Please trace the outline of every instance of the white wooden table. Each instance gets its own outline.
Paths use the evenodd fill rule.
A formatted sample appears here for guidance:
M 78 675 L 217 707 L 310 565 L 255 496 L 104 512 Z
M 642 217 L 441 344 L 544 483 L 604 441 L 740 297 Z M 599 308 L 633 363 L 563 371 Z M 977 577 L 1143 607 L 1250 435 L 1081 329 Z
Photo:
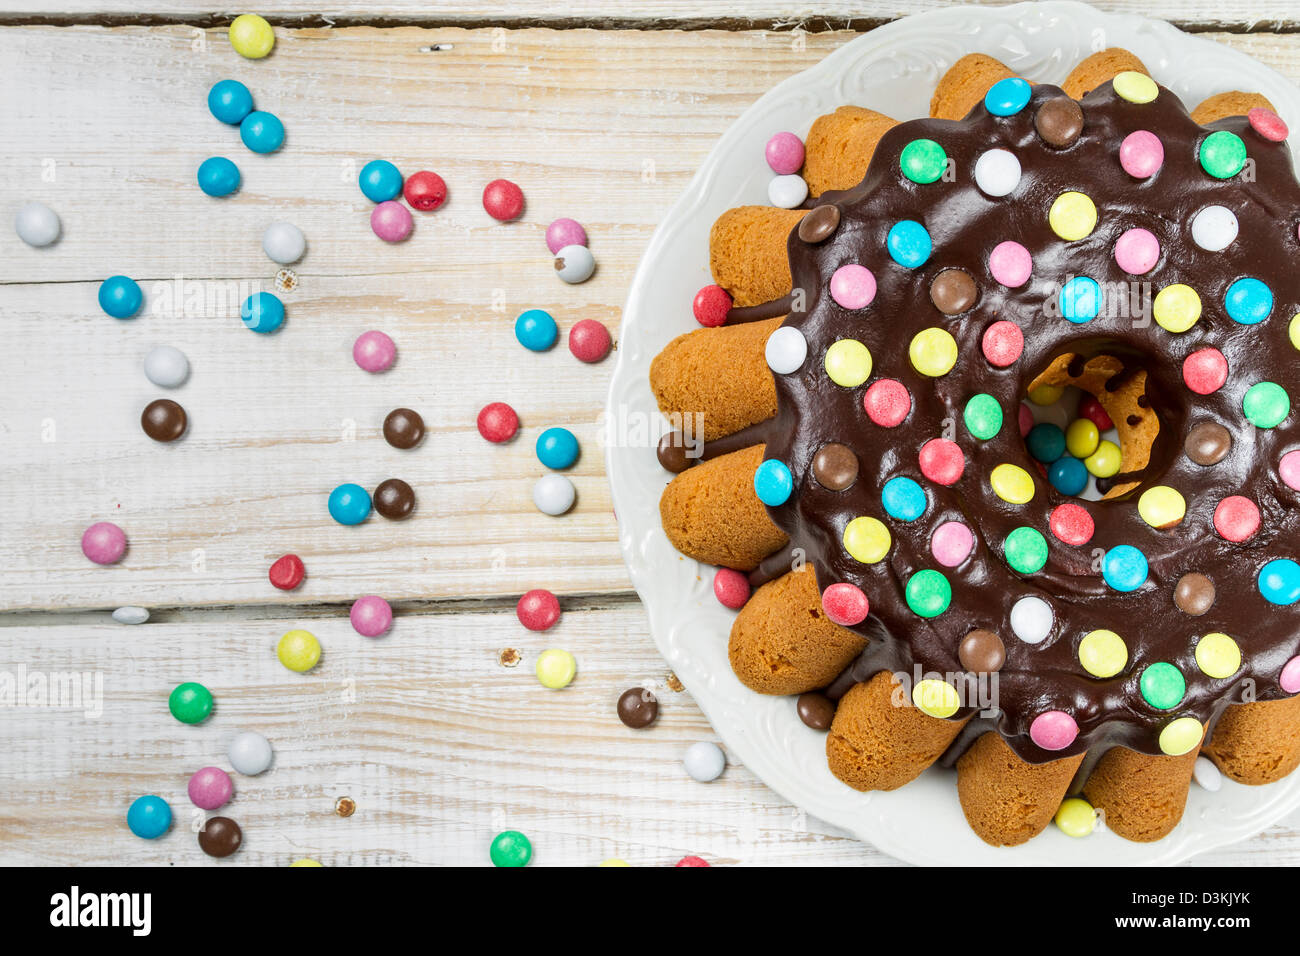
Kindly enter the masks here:
M 886 864 L 894 861 L 792 808 L 735 763 L 712 785 L 690 781 L 679 761 L 691 741 L 717 738 L 659 659 L 619 557 L 597 430 L 611 363 L 584 367 L 565 350 L 528 354 L 513 340 L 512 318 L 527 306 L 551 310 L 562 328 L 592 317 L 617 330 L 624 295 L 648 235 L 724 128 L 765 90 L 877 23 L 942 3 L 645 0 L 548 4 L 540 0 L 343 2 L 316 9 L 294 0 L 261 3 L 278 28 L 273 56 L 246 62 L 229 48 L 222 18 L 189 0 L 65 0 L 54 13 L 31 0 L 0 0 L 0 324 L 0 672 L 32 676 L 72 670 L 102 681 L 102 713 L 28 705 L 0 711 L 0 863 L 214 863 L 196 848 L 185 781 L 200 766 L 225 763 L 225 743 L 237 729 L 261 730 L 277 748 L 273 771 L 237 781 L 229 814 L 243 825 L 246 847 L 226 864 L 279 864 L 310 855 L 329 865 L 396 862 L 482 865 L 492 834 L 513 827 L 532 837 L 536 864 L 591 864 L 610 856 L 661 866 L 693 853 L 720 864 Z M 1168 17 L 1300 77 L 1300 18 L 1288 0 L 1257 0 L 1242 10 L 1198 0 L 1101 3 Z M 397 247 L 374 239 L 355 171 L 375 156 L 445 176 L 451 200 Z M 252 283 L 268 290 L 275 268 L 260 251 L 261 229 L 277 217 L 299 223 L 310 243 L 282 332 L 264 338 L 241 328 L 236 309 Z M 143 378 L 140 359 L 157 343 L 178 345 L 192 360 L 192 379 L 174 395 L 190 413 L 191 433 L 173 447 L 149 442 L 137 424 L 143 404 L 165 394 Z M 571 427 L 583 443 L 576 510 L 555 520 L 532 508 L 533 438 L 551 424 Z M 206 89 L 220 77 L 240 78 L 289 129 L 282 152 L 256 157 L 206 112 Z M 346 480 L 372 487 L 391 475 L 410 481 L 420 501 L 411 520 L 341 528 L 324 512 L 328 490 Z M 559 215 L 585 223 L 600 269 L 586 285 L 565 287 L 552 276 L 542 232 Z M 1196 862 L 1300 864 L 1300 814 L 1254 839 Z M 65 236 L 50 250 L 27 249 L 8 228 L 15 206 L 35 198 L 61 212 Z M 78 550 L 81 529 L 101 518 L 119 522 L 131 537 L 128 559 L 113 568 L 90 567 Z M 131 799 L 150 791 L 167 797 L 178 817 L 170 835 L 152 843 L 131 837 L 123 819 Z M 142 281 L 147 312 L 129 323 L 107 318 L 94 304 L 98 280 L 120 272 Z M 316 632 L 326 649 L 321 666 L 302 677 L 280 667 L 273 652 L 280 633 L 298 625 Z M 513 601 L 532 586 L 560 593 L 566 614 L 555 631 L 536 636 L 515 621 Z M 389 597 L 400 615 L 388 637 L 370 642 L 350 630 L 347 604 L 366 592 Z M 521 183 L 528 199 L 522 222 L 493 224 L 478 205 L 483 184 L 501 175 Z M 383 328 L 399 343 L 398 365 L 380 377 L 356 369 L 349 345 L 366 328 Z M 213 717 L 194 728 L 167 714 L 167 692 L 183 680 L 201 680 L 218 698 Z M 209 154 L 235 158 L 245 178 L 237 196 L 212 201 L 195 188 L 194 169 Z M 482 442 L 473 425 L 479 406 L 508 400 L 524 419 L 521 437 L 503 448 Z M 661 719 L 648 731 L 627 730 L 613 714 L 618 694 L 636 684 L 660 690 Z M 401 453 L 382 442 L 378 424 L 399 404 L 420 410 L 430 430 L 421 448 Z M 537 652 L 565 646 L 579 657 L 579 678 L 564 692 L 545 691 L 531 675 Z M 266 583 L 269 562 L 288 550 L 305 557 L 308 582 L 287 595 Z M 107 613 L 123 603 L 151 607 L 150 624 L 118 626 Z M 334 813 L 342 795 L 358 805 L 349 818 Z M 523 655 L 518 667 L 501 666 L 506 647 Z

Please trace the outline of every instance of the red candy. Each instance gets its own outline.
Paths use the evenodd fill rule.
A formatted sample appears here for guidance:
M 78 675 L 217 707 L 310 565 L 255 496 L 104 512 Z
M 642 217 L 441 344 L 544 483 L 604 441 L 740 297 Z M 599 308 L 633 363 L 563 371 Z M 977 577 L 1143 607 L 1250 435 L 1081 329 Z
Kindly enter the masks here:
M 1064 543 L 1077 546 L 1085 544 L 1092 538 L 1095 528 L 1094 520 L 1089 512 L 1081 505 L 1066 503 L 1055 508 L 1049 519 L 1049 527 L 1054 536 Z
M 504 179 L 498 179 L 489 183 L 484 189 L 482 199 L 484 208 L 492 218 L 505 222 L 518 218 L 522 213 L 524 206 L 524 196 L 519 186 L 512 182 Z
M 295 554 L 286 554 L 275 561 L 269 569 L 268 576 L 272 585 L 279 589 L 288 591 L 297 588 L 303 580 L 305 575 L 305 567 L 303 561 Z
M 911 407 L 911 397 L 906 387 L 896 380 L 881 379 L 869 386 L 864 395 L 863 402 L 866 413 L 874 424 L 884 427 L 893 427 L 899 425 L 909 414 Z
M 693 300 L 693 314 L 700 324 L 707 327 L 718 327 L 725 324 L 729 311 L 733 305 L 733 298 L 718 285 L 709 285 L 700 289 Z
M 1201 395 L 1209 395 L 1216 391 L 1226 382 L 1228 373 L 1228 362 L 1220 351 L 1214 348 L 1208 347 L 1189 354 L 1183 364 L 1183 375 L 1185 383 L 1190 390 Z
M 736 610 L 744 606 L 750 597 L 751 588 L 747 575 L 739 571 L 726 568 L 719 568 L 715 573 L 713 581 L 713 588 L 716 599 L 725 607 Z
M 1113 423 L 1104 408 L 1095 396 L 1086 392 L 1079 398 L 1078 413 L 1080 417 L 1088 419 L 1098 428 L 1099 432 L 1105 432 L 1113 427 Z
M 1259 527 L 1261 518 L 1258 507 L 1250 499 L 1240 496 L 1230 496 L 1220 501 L 1214 512 L 1213 521 L 1215 529 L 1221 537 L 1232 542 L 1243 542 L 1253 536 Z
M 847 627 L 855 626 L 865 620 L 869 612 L 869 603 L 865 594 L 857 587 L 851 584 L 842 582 L 833 584 L 826 588 L 822 595 L 822 604 L 824 612 L 833 623 Z
M 708 862 L 697 856 L 685 856 L 675 864 L 675 867 L 708 867 L 712 866 Z
M 516 612 L 519 620 L 524 627 L 532 631 L 546 631 L 556 624 L 562 612 L 557 597 L 550 591 L 543 589 L 534 589 L 524 594 L 517 603 Z
M 1289 134 L 1288 126 L 1277 114 L 1267 108 L 1257 107 L 1248 111 L 1247 116 L 1251 127 L 1264 139 L 1274 142 L 1280 142 L 1285 140 Z
M 484 407 L 477 416 L 477 428 L 483 438 L 494 443 L 501 443 L 509 440 L 517 433 L 519 422 L 517 414 L 511 406 L 502 402 L 494 402 Z
M 438 209 L 446 199 L 447 187 L 441 176 L 429 171 L 419 171 L 406 178 L 403 189 L 405 199 L 412 208 L 422 211 L 432 211 Z
M 964 456 L 960 448 L 955 442 L 942 438 L 929 440 L 922 447 L 919 454 L 919 463 L 923 476 L 938 484 L 947 486 L 954 484 L 961 478 L 965 463 Z
M 572 354 L 580 360 L 587 363 L 596 363 L 604 359 L 611 349 L 612 343 L 611 335 L 606 327 L 596 320 L 585 319 L 578 322 L 571 328 L 568 339 L 568 345 Z
M 1007 320 L 1000 320 L 989 326 L 982 338 L 982 350 L 987 360 L 996 367 L 1007 367 L 1014 363 L 1022 354 L 1024 347 L 1024 336 L 1019 326 Z

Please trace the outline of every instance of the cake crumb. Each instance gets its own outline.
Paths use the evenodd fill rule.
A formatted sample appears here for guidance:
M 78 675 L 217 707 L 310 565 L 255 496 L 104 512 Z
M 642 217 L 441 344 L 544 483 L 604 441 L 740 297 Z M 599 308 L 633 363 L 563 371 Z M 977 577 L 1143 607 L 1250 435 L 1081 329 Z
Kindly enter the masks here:
M 518 665 L 522 658 L 520 653 L 516 648 L 507 647 L 500 651 L 498 657 L 498 663 L 504 667 L 514 667 Z
M 669 672 L 666 677 L 666 686 L 671 690 L 675 692 L 680 692 L 684 690 L 684 686 L 678 678 L 673 672 Z
M 356 811 L 356 803 L 351 797 L 343 796 L 336 800 L 334 808 L 337 815 L 344 818 L 349 817 Z

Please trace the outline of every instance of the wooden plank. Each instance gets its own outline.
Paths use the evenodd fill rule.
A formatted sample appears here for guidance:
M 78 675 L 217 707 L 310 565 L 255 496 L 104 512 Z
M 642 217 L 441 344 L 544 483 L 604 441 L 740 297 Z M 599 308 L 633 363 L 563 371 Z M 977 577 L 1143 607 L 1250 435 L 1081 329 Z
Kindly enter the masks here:
M 567 610 L 557 627 L 544 635 L 525 632 L 510 613 L 400 614 L 390 634 L 373 642 L 355 635 L 341 609 L 286 609 L 273 616 L 236 612 L 174 614 L 134 629 L 106 622 L 102 615 L 67 616 L 60 624 L 22 623 L 0 628 L 0 672 L 40 675 L 69 671 L 103 676 L 102 714 L 46 706 L 6 709 L 0 722 L 0 864 L 279 865 L 309 855 L 328 865 L 397 863 L 483 865 L 490 838 L 501 829 L 516 828 L 531 836 L 537 865 L 591 865 L 615 855 L 635 865 L 669 865 L 689 852 L 717 864 L 886 864 L 894 861 L 793 808 L 735 763 L 710 785 L 689 780 L 679 760 L 691 742 L 717 739 L 687 693 L 670 691 L 638 605 L 617 603 L 599 610 Z M 272 741 L 276 756 L 272 770 L 256 778 L 235 776 L 235 801 L 223 812 L 242 824 L 246 847 L 223 864 L 201 854 L 189 829 L 196 813 L 184 793 L 188 776 L 204 765 L 224 766 L 228 739 L 241 729 L 256 729 Z M 1196 859 L 1196 863 L 1294 865 L 1300 862 L 1300 813 L 1252 840 Z M 173 831 L 158 841 L 137 840 L 125 827 L 125 810 L 136 796 L 151 792 L 165 796 L 176 814 Z M 274 644 L 284 629 L 311 628 L 325 646 L 321 665 L 306 676 L 286 671 L 275 659 Z M 199 726 L 182 725 L 167 714 L 166 694 L 184 679 L 204 682 L 217 698 L 213 716 Z M 629 731 L 614 714 L 620 692 L 637 684 L 660 689 L 661 719 L 647 731 Z M 578 656 L 578 677 L 565 691 L 546 691 L 532 675 L 537 652 L 549 646 L 565 647 Z M 346 820 L 333 812 L 338 797 L 351 796 L 358 810 Z M 497 663 L 503 647 L 519 649 L 523 660 L 512 669 Z

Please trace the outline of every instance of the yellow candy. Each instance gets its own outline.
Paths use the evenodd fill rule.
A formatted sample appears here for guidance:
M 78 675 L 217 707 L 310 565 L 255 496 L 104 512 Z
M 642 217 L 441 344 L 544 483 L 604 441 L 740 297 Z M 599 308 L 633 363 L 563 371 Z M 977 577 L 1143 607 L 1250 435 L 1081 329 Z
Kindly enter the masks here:
M 543 651 L 539 656 L 536 665 L 536 674 L 543 686 L 552 689 L 563 689 L 573 680 L 576 673 L 576 660 L 570 652 L 560 649 L 552 648 Z
M 1111 630 L 1099 629 L 1091 632 L 1084 637 L 1079 645 L 1078 654 L 1081 665 L 1091 675 L 1100 678 L 1108 678 L 1119 674 L 1127 664 L 1128 654 L 1126 643 L 1118 634 Z
M 1096 451 L 1100 440 L 1098 427 L 1087 418 L 1080 418 L 1070 424 L 1066 431 L 1066 441 L 1067 449 L 1075 458 L 1084 459 Z
M 1064 393 L 1064 388 L 1060 386 L 1041 385 L 1029 390 L 1027 397 L 1031 403 L 1041 406 L 1051 406 L 1061 399 Z
M 912 693 L 913 704 L 926 715 L 942 719 L 952 716 L 960 708 L 960 698 L 956 689 L 946 681 L 935 679 L 926 679 L 918 682 L 914 687 Z
M 887 527 L 878 519 L 867 516 L 859 516 L 848 523 L 843 534 L 844 546 L 851 556 L 862 563 L 873 564 L 878 562 L 886 556 L 892 544 L 892 537 Z
M 252 14 L 239 15 L 232 23 L 228 33 L 230 42 L 235 51 L 245 58 L 254 59 L 264 58 L 271 52 L 275 41 L 274 33 L 269 23 L 260 16 Z
M 941 328 L 929 328 L 918 333 L 912 340 L 909 347 L 909 355 L 912 365 L 919 373 L 932 377 L 939 377 L 950 371 L 956 363 L 958 352 L 957 343 L 951 334 Z
M 1025 470 L 1012 464 L 1004 463 L 995 467 L 990 474 L 990 482 L 994 491 L 1002 500 L 1015 504 L 1024 504 L 1033 499 L 1035 490 L 1032 478 Z
M 1097 815 L 1095 809 L 1088 801 L 1077 797 L 1064 800 L 1053 819 L 1059 829 L 1067 835 L 1074 838 L 1083 838 L 1092 833 L 1096 825 Z
M 277 644 L 277 655 L 283 666 L 295 672 L 304 673 L 316 667 L 321 655 L 321 646 L 317 638 L 306 630 L 296 629 L 286 632 Z
M 302 858 L 292 862 L 289 866 L 292 867 L 321 867 L 324 865 L 315 860 L 308 858 Z
M 861 342 L 850 339 L 842 339 L 833 343 L 827 351 L 825 359 L 825 368 L 828 375 L 836 384 L 846 387 L 855 387 L 865 382 L 870 375 L 872 368 L 872 357 L 866 346 Z
M 1198 720 L 1192 717 L 1182 717 L 1175 719 L 1165 726 L 1158 737 L 1160 748 L 1166 755 L 1181 756 L 1195 749 L 1200 743 L 1205 729 Z
M 1113 476 L 1119 472 L 1121 465 L 1121 452 L 1119 446 L 1108 440 L 1102 440 L 1094 453 L 1086 458 L 1084 462 L 1086 468 L 1094 476 L 1103 478 Z
M 1139 513 L 1145 522 L 1158 529 L 1164 529 L 1176 526 L 1186 514 L 1186 505 L 1184 497 L 1177 491 L 1167 486 L 1153 486 L 1145 491 L 1139 498 L 1138 507 Z
M 1242 660 L 1241 651 L 1236 641 L 1226 634 L 1218 632 L 1204 634 L 1197 644 L 1195 650 L 1195 657 L 1198 667 L 1209 677 L 1220 679 L 1230 677 L 1240 669 Z
M 600 867 L 628 867 L 631 865 L 624 860 L 617 858 L 609 858 L 602 861 L 597 865 Z
M 1144 104 L 1153 101 L 1158 96 L 1158 86 L 1148 75 L 1134 71 L 1125 71 L 1116 75 L 1113 80 L 1113 86 L 1116 94 L 1123 99 L 1136 104 Z
M 1067 241 L 1081 240 L 1091 234 L 1097 223 L 1097 211 L 1094 203 L 1087 195 L 1073 190 L 1058 195 L 1049 212 L 1049 224 L 1054 232 L 1061 238 Z
M 1289 326 L 1289 335 L 1290 341 L 1294 348 L 1300 351 L 1300 312 L 1293 317 Z
M 1155 296 L 1152 306 L 1153 317 L 1159 326 L 1172 333 L 1181 333 L 1187 331 L 1199 320 L 1202 310 L 1201 299 L 1195 290 L 1184 284 L 1174 284 L 1161 289 Z

